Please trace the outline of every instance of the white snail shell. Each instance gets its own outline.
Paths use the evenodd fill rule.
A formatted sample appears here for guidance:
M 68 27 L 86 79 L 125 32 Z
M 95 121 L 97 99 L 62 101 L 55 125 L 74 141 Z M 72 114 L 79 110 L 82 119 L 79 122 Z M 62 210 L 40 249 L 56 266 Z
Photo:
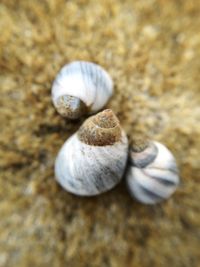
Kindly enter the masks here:
M 147 143 L 140 146 L 135 146 L 130 149 L 129 161 L 129 165 L 126 178 L 128 188 L 132 196 L 136 198 L 140 202 L 147 204 L 155 204 L 170 197 L 175 191 L 179 183 L 179 178 L 178 171 L 175 159 L 171 152 L 162 144 L 158 142 L 153 141 Z
M 119 183 L 123 175 L 126 165 L 128 153 L 128 141 L 125 133 L 120 126 L 117 118 L 111 110 L 105 110 L 96 115 L 88 118 L 76 133 L 65 142 L 58 154 L 55 164 L 55 176 L 60 185 L 68 191 L 77 195 L 84 196 L 91 196 L 99 194 L 109 190 Z
M 111 78 L 109 74 L 100 66 L 94 63 L 82 61 L 75 61 L 71 63 L 66 65 L 61 69 L 53 83 L 52 90 L 52 100 L 55 107 L 58 112 L 64 117 L 72 119 L 76 119 L 87 113 L 91 114 L 97 112 L 104 107 L 110 98 L 113 92 L 113 83 Z

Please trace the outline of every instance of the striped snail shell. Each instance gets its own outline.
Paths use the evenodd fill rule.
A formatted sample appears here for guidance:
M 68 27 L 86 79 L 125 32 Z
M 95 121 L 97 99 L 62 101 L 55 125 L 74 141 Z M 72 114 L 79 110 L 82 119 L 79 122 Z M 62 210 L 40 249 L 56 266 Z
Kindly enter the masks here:
M 55 79 L 53 83 L 52 90 L 52 100 L 55 107 L 59 114 L 67 118 L 72 119 L 76 119 L 81 117 L 82 115 L 95 113 L 102 109 L 106 104 L 110 98 L 113 92 L 113 83 L 111 78 L 109 74 L 100 66 L 94 63 L 82 61 L 75 61 L 71 63 L 64 66 L 60 71 Z
M 105 110 L 89 118 L 85 121 L 78 131 L 65 142 L 58 154 L 55 164 L 55 176 L 60 185 L 68 191 L 74 194 L 82 196 L 93 196 L 108 191 L 120 182 L 126 166 L 128 151 L 128 141 L 125 133 L 120 126 L 117 118 L 111 110 Z
M 127 183 L 128 188 L 132 196 L 136 198 L 140 202 L 147 204 L 155 204 L 170 197 L 175 191 L 179 183 L 179 178 L 178 171 L 175 159 L 171 152 L 162 144 L 156 141 L 142 142 L 138 141 L 131 147 L 129 155 L 129 165 L 126 177 Z

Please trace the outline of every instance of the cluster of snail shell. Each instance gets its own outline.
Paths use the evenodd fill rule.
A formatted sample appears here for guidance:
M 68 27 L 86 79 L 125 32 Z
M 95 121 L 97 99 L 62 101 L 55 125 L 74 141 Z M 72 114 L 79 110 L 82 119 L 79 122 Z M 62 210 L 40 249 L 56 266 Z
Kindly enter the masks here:
M 76 61 L 66 65 L 61 69 L 53 83 L 52 90 L 52 100 L 55 107 L 59 114 L 69 119 L 77 119 L 86 114 L 98 114 L 88 117 L 77 132 L 72 135 L 62 146 L 55 161 L 55 175 L 58 182 L 65 190 L 76 195 L 83 196 L 92 196 L 100 194 L 114 188 L 121 180 L 125 176 L 127 186 L 130 193 L 136 200 L 145 204 L 155 204 L 169 198 L 175 191 L 179 184 L 179 176 L 175 158 L 169 150 L 162 144 L 156 141 L 136 140 L 129 148 L 128 139 L 117 118 L 111 109 L 106 109 L 99 112 L 106 104 L 112 95 L 113 91 L 113 83 L 111 77 L 103 68 L 96 64 L 83 61 Z

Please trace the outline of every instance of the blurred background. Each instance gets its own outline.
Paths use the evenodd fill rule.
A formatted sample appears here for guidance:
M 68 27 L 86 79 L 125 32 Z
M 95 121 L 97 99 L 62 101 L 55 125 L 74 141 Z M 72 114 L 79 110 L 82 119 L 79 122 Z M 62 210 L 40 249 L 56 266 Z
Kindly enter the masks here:
M 200 74 L 200 3 L 195 0 L 133 0 L 75 1 L 53 0 L 36 1 L 22 0 L 0 0 L 0 123 L 1 127 L 0 142 L 0 267 L 21 266 L 53 266 L 87 267 L 158 266 L 197 267 L 200 263 L 200 185 L 199 181 L 200 167 L 199 153 L 200 149 Z M 171 199 L 159 205 L 153 206 L 144 206 L 135 202 L 128 194 L 123 182 L 113 190 L 100 196 L 91 198 L 79 198 L 66 192 L 55 182 L 53 169 L 55 156 L 66 139 L 77 130 L 83 120 L 72 122 L 60 117 L 52 106 L 50 93 L 53 79 L 63 65 L 74 60 L 86 60 L 95 62 L 101 65 L 111 74 L 115 85 L 113 97 L 107 106 L 113 109 L 131 140 L 135 134 L 144 135 L 162 142 L 170 148 L 176 157 L 180 171 L 182 183 L 179 189 Z

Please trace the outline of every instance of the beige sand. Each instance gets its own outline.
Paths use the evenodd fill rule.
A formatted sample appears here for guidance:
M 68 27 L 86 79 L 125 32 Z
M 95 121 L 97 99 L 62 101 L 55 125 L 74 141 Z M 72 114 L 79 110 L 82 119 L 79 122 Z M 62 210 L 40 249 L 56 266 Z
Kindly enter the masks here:
M 200 242 L 200 123 L 200 5 L 198 1 L 146 0 L 127 1 L 113 0 L 94 1 L 34 0 L 1 0 L 0 7 L 0 109 L 0 129 L 0 266 L 5 267 L 45 266 L 90 267 L 150 267 L 155 266 L 198 267 L 200 262 L 199 246 Z M 123 183 L 110 192 L 95 198 L 78 198 L 66 192 L 55 182 L 53 168 L 55 156 L 65 140 L 80 126 L 81 122 L 69 122 L 59 116 L 52 105 L 50 96 L 51 84 L 60 67 L 70 61 L 79 59 L 93 61 L 105 67 L 114 79 L 115 93 L 107 107 L 112 108 L 117 115 L 131 140 L 135 136 L 145 135 L 164 143 L 170 148 L 176 157 L 181 172 L 182 184 L 179 190 L 169 201 L 154 207 L 142 206 L 130 198 Z

